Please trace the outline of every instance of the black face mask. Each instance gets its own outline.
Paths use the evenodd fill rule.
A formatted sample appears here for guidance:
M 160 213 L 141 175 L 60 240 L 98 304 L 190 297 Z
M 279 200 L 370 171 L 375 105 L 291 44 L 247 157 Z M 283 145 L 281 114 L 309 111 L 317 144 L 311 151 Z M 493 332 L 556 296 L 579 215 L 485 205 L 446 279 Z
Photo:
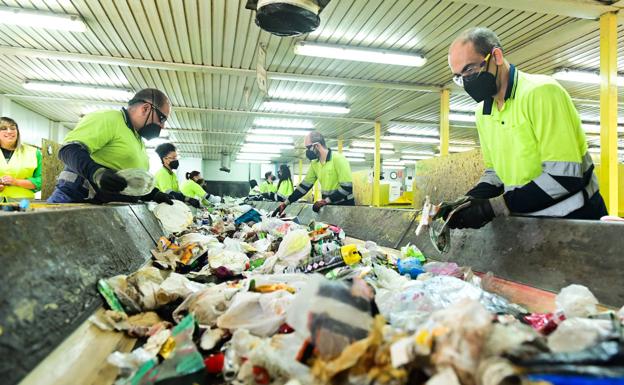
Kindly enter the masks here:
M 319 156 L 318 155 L 313 149 L 306 149 L 306 156 L 310 161 L 318 159 Z
M 179 162 L 178 160 L 174 160 L 169 163 L 169 166 L 172 171 L 173 170 L 178 168 L 179 166 Z
M 201 185 L 204 183 L 204 179 L 200 179 L 196 180 L 197 185 L 198 184 Z
M 147 124 L 151 117 L 154 111 L 153 112 L 153 108 L 148 115 L 145 122 L 143 127 L 138 131 L 140 136 L 146 139 L 146 140 L 150 140 L 159 137 L 161 130 L 161 125 L 156 123 L 151 123 Z
M 497 87 L 496 80 L 498 70 L 497 66 L 496 75 L 494 75 L 487 71 L 482 72 L 478 77 L 471 81 L 464 84 L 464 89 L 477 103 L 481 102 L 487 98 L 493 97 L 498 91 Z

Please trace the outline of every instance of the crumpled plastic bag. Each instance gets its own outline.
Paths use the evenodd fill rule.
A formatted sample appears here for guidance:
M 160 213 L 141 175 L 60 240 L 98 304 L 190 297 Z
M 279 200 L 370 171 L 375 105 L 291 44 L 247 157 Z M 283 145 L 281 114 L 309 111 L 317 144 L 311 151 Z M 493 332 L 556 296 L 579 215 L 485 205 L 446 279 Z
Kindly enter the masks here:
M 264 294 L 252 292 L 240 292 L 235 296 L 226 312 L 217 319 L 217 326 L 222 329 L 236 330 L 237 329 L 248 329 L 252 334 L 263 337 L 270 336 L 274 334 L 284 322 L 286 317 L 286 310 L 295 296 L 284 290 L 279 290 L 274 292 Z
M 224 249 L 214 249 L 209 252 L 208 261 L 210 268 L 214 270 L 220 267 L 224 267 L 235 275 L 240 274 L 248 268 L 249 264 L 249 258 L 243 253 L 239 251 L 235 251 Z
M 373 265 L 373 271 L 377 279 L 373 283 L 377 288 L 386 289 L 392 291 L 397 291 L 410 282 L 410 279 L 406 277 L 401 275 L 397 272 L 384 266 L 380 265 Z
M 566 318 L 581 317 L 586 317 L 597 312 L 598 301 L 596 298 L 587 287 L 580 285 L 572 284 L 562 289 L 556 297 L 556 306 L 565 313 Z
M 124 310 L 129 313 L 137 313 L 146 310 L 153 310 L 163 304 L 158 301 L 156 294 L 164 279 L 163 275 L 159 269 L 151 266 L 147 266 L 141 268 L 128 276 L 123 275 L 119 275 L 106 279 L 107 283 L 112 287 L 117 297 L 123 306 Z
M 414 331 L 428 319 L 433 312 L 451 307 L 465 299 L 478 300 L 490 313 L 505 313 L 518 314 L 525 311 L 516 305 L 511 304 L 505 299 L 497 295 L 485 291 L 469 283 L 453 277 L 445 276 L 436 276 L 424 281 L 410 281 L 398 290 L 378 289 L 375 297 L 375 301 L 380 311 L 393 327 Z
M 431 362 L 438 368 L 452 367 L 460 380 L 461 384 L 474 384 L 483 348 L 492 327 L 492 314 L 486 310 L 482 304 L 472 299 L 466 299 L 456 303 L 453 307 L 436 312 L 432 316 L 433 322 L 448 329 L 448 332 L 436 337 Z
M 160 284 L 160 285 L 156 293 L 158 303 L 163 304 L 169 303 L 181 298 L 184 299 L 190 295 L 204 289 L 205 285 L 192 281 L 187 278 L 183 275 L 173 272 Z
M 186 314 L 193 314 L 198 323 L 202 325 L 215 326 L 217 318 L 227 310 L 233 297 L 241 289 L 226 282 L 218 285 L 208 287 L 203 290 L 193 294 L 188 297 L 177 307 L 173 313 L 173 319 L 179 322 Z
M 440 275 L 452 276 L 458 278 L 463 278 L 463 273 L 459 267 L 456 263 L 448 262 L 430 262 L 423 265 L 423 267 L 426 272 L 430 273 L 435 276 Z
M 307 341 L 306 345 L 316 352 L 321 359 L 328 360 L 333 359 L 347 346 L 353 342 L 367 337 L 373 323 L 373 318 L 371 314 L 371 301 L 372 293 L 367 292 L 366 288 L 370 289 L 361 279 L 350 287 L 341 282 L 328 280 L 320 275 L 313 275 L 308 284 L 297 296 L 287 314 L 287 322 L 301 338 Z
M 204 250 L 208 250 L 216 248 L 218 249 L 223 248 L 223 244 L 214 236 L 210 235 L 206 235 L 201 233 L 188 233 L 181 236 L 178 239 L 179 246 L 183 248 L 190 244 L 196 244 Z
M 548 338 L 548 345 L 551 350 L 556 353 L 561 352 L 575 352 L 583 350 L 592 346 L 600 341 L 605 339 L 611 335 L 613 331 L 612 322 L 608 320 L 577 318 L 570 318 L 563 321 L 558 327 Z
M 278 251 L 273 255 L 266 259 L 263 265 L 255 270 L 259 273 L 284 273 L 282 272 L 292 273 L 301 262 L 310 256 L 311 250 L 311 243 L 307 231 L 299 229 L 299 230 L 290 231 L 283 239 L 279 246 Z

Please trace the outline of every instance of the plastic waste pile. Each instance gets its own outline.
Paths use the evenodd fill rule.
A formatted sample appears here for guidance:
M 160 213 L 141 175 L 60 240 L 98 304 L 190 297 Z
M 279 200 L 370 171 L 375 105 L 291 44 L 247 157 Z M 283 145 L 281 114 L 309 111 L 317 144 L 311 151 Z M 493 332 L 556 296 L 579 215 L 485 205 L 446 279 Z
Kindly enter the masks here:
M 413 244 L 404 246 L 398 254 L 388 253 L 373 242 L 349 243 L 342 228 L 324 223 L 299 224 L 295 221 L 275 218 L 240 202 L 227 199 L 210 210 L 199 212 L 192 221 L 175 221 L 177 232 L 158 240 L 151 263 L 131 274 L 100 279 L 98 288 L 110 310 L 92 316 L 91 321 L 101 329 L 122 332 L 140 340 L 132 352 L 113 352 L 107 361 L 120 369 L 117 384 L 151 384 L 174 378 L 176 383 L 291 384 L 401 384 L 464 385 L 620 383 L 624 377 L 624 340 L 622 333 L 623 312 L 599 312 L 598 302 L 587 288 L 575 284 L 565 288 L 556 296 L 557 312 L 536 315 L 483 288 L 487 280 L 453 263 L 428 261 Z

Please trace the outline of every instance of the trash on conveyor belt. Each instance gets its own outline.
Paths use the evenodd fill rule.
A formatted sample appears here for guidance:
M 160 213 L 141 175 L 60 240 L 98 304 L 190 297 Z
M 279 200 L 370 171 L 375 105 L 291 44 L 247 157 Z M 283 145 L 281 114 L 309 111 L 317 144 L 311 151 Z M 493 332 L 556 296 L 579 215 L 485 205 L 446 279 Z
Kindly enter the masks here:
M 599 312 L 597 300 L 586 287 L 571 284 L 556 297 L 557 312 L 546 314 L 533 314 L 506 299 L 484 289 L 486 278 L 482 279 L 469 268 L 446 262 L 428 261 L 414 245 L 406 245 L 397 253 L 387 253 L 373 242 L 349 243 L 342 228 L 324 222 L 305 224 L 273 217 L 238 200 L 227 199 L 189 219 L 188 212 L 162 206 L 156 214 L 173 233 L 158 240 L 151 264 L 129 275 L 102 277 L 97 286 L 110 310 L 93 315 L 90 321 L 101 329 L 118 331 L 140 339 L 133 352 L 113 352 L 107 362 L 119 368 L 118 384 L 188 383 L 279 384 L 426 384 L 430 385 L 579 384 L 616 384 L 624 380 L 624 339 L 622 335 L 623 312 Z

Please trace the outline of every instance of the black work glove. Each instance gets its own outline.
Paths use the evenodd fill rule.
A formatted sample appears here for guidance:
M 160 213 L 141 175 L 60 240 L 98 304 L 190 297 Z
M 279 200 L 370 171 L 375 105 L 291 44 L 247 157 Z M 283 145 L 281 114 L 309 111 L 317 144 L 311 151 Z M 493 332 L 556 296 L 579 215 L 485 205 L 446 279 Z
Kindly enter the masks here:
M 324 200 L 319 200 L 313 204 L 313 211 L 317 213 L 321 210 L 320 209 L 328 204 L 328 202 Z
M 281 202 L 277 208 L 274 211 L 271 216 L 273 217 L 277 216 L 278 217 L 282 217 L 287 206 L 287 203 L 285 202 Z
M 200 208 L 200 203 L 197 199 L 191 198 L 187 198 L 184 202 L 191 206 L 198 209 Z
M 169 195 L 160 191 L 158 191 L 153 194 L 153 196 L 151 200 L 157 203 L 165 203 L 169 205 L 173 205 L 173 201 Z
M 186 198 L 182 193 L 174 191 L 170 191 L 168 194 L 172 199 L 179 200 L 183 202 L 187 201 L 186 200 Z
M 126 179 L 118 175 L 115 171 L 105 168 L 100 168 L 94 172 L 93 177 L 93 181 L 99 189 L 109 192 L 118 193 L 125 189 L 128 185 Z
M 466 207 L 455 212 L 448 222 L 448 227 L 454 229 L 462 229 L 467 228 L 478 229 L 484 226 L 497 216 L 502 215 L 509 215 L 509 211 L 505 203 L 502 195 L 498 197 L 490 199 L 481 199 L 469 197 L 468 201 L 470 204 Z

